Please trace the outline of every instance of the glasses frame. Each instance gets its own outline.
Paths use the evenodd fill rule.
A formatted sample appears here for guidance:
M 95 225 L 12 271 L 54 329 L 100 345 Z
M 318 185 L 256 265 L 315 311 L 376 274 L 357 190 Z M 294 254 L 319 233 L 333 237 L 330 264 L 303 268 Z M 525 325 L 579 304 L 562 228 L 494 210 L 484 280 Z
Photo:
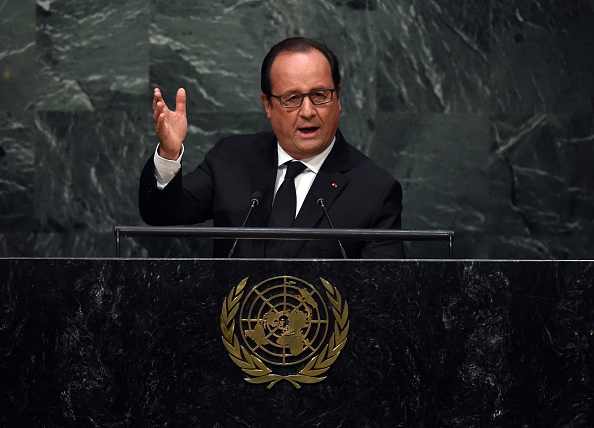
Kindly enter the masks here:
M 306 95 L 310 99 L 311 103 L 316 106 L 327 104 L 333 101 L 333 95 L 335 91 L 336 93 L 336 88 L 322 88 L 316 89 L 311 91 L 307 93 L 289 93 L 278 95 L 270 94 L 270 96 L 276 98 L 279 102 L 282 107 L 288 109 L 295 109 L 301 107 Z M 280 98 L 287 95 L 292 95 L 290 96 L 298 95 L 302 96 L 300 104 L 296 106 L 285 106 Z M 330 100 L 319 103 L 314 102 L 311 97 L 313 93 L 321 91 L 330 91 Z

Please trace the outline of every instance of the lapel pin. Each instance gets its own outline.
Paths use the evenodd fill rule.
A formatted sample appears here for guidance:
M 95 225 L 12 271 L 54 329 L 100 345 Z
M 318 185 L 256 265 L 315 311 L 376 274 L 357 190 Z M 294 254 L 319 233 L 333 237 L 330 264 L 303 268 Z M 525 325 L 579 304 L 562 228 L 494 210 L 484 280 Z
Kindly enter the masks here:
M 337 188 L 338 187 L 337 183 L 333 182 L 331 185 L 333 186 L 331 187 Z

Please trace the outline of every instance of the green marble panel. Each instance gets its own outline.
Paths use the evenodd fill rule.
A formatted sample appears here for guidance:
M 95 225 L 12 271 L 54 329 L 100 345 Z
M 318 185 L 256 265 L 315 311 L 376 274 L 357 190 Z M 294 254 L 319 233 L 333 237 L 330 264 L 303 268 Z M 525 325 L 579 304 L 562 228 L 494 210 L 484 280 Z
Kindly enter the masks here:
M 390 171 L 404 184 L 404 227 L 456 229 L 456 252 L 459 257 L 589 258 L 594 237 L 592 164 L 594 77 L 594 10 L 590 1 L 554 2 L 544 0 L 439 2 L 427 0 L 249 1 L 222 0 L 217 2 L 148 0 L 46 1 L 0 1 L 0 93 L 3 115 L 0 125 L 0 234 L 0 255 L 110 256 L 113 224 L 142 224 L 136 208 L 137 176 L 156 145 L 150 114 L 152 87 L 159 86 L 172 107 L 178 86 L 187 88 L 189 129 L 185 164 L 193 168 L 220 136 L 270 129 L 260 99 L 260 64 L 271 45 L 289 36 L 302 35 L 324 41 L 339 56 L 342 71 L 341 128 L 347 140 Z M 166 256 L 208 255 L 209 243 L 132 242 L 125 254 Z M 445 256 L 441 248 L 415 246 L 408 247 L 409 255 L 418 257 Z

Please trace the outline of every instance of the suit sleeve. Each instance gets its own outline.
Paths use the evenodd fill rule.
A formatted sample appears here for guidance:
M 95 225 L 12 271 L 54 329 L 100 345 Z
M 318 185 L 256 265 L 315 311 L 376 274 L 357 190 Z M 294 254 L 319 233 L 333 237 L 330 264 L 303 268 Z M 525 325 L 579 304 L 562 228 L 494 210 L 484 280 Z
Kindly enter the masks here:
M 186 225 L 200 223 L 212 218 L 213 184 L 213 179 L 212 161 L 218 151 L 219 143 L 217 143 L 208 153 L 202 163 L 193 171 L 183 177 L 183 167 L 165 188 L 160 191 L 157 187 L 157 183 L 154 172 L 155 168 L 152 155 L 145 165 L 141 174 L 139 186 L 139 209 L 142 219 L 148 224 L 157 226 L 178 225 Z
M 379 229 L 401 229 L 402 198 L 402 187 L 398 181 L 393 180 L 386 188 L 378 203 L 376 211 L 373 218 L 371 227 Z M 398 259 L 405 258 L 404 245 L 402 241 L 370 241 L 365 243 L 361 253 L 361 257 L 368 259 L 374 258 L 381 259 L 393 258 Z

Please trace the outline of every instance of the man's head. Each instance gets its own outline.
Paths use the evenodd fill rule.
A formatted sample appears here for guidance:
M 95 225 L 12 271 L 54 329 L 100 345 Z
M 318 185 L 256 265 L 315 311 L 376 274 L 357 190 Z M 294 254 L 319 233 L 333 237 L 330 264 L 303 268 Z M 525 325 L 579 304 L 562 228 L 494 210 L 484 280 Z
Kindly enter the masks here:
M 261 73 L 261 98 L 274 131 L 282 148 L 295 159 L 305 159 L 321 153 L 330 145 L 337 131 L 341 109 L 340 100 L 340 77 L 337 58 L 325 45 L 309 39 L 297 37 L 284 40 L 273 47 L 263 61 Z

